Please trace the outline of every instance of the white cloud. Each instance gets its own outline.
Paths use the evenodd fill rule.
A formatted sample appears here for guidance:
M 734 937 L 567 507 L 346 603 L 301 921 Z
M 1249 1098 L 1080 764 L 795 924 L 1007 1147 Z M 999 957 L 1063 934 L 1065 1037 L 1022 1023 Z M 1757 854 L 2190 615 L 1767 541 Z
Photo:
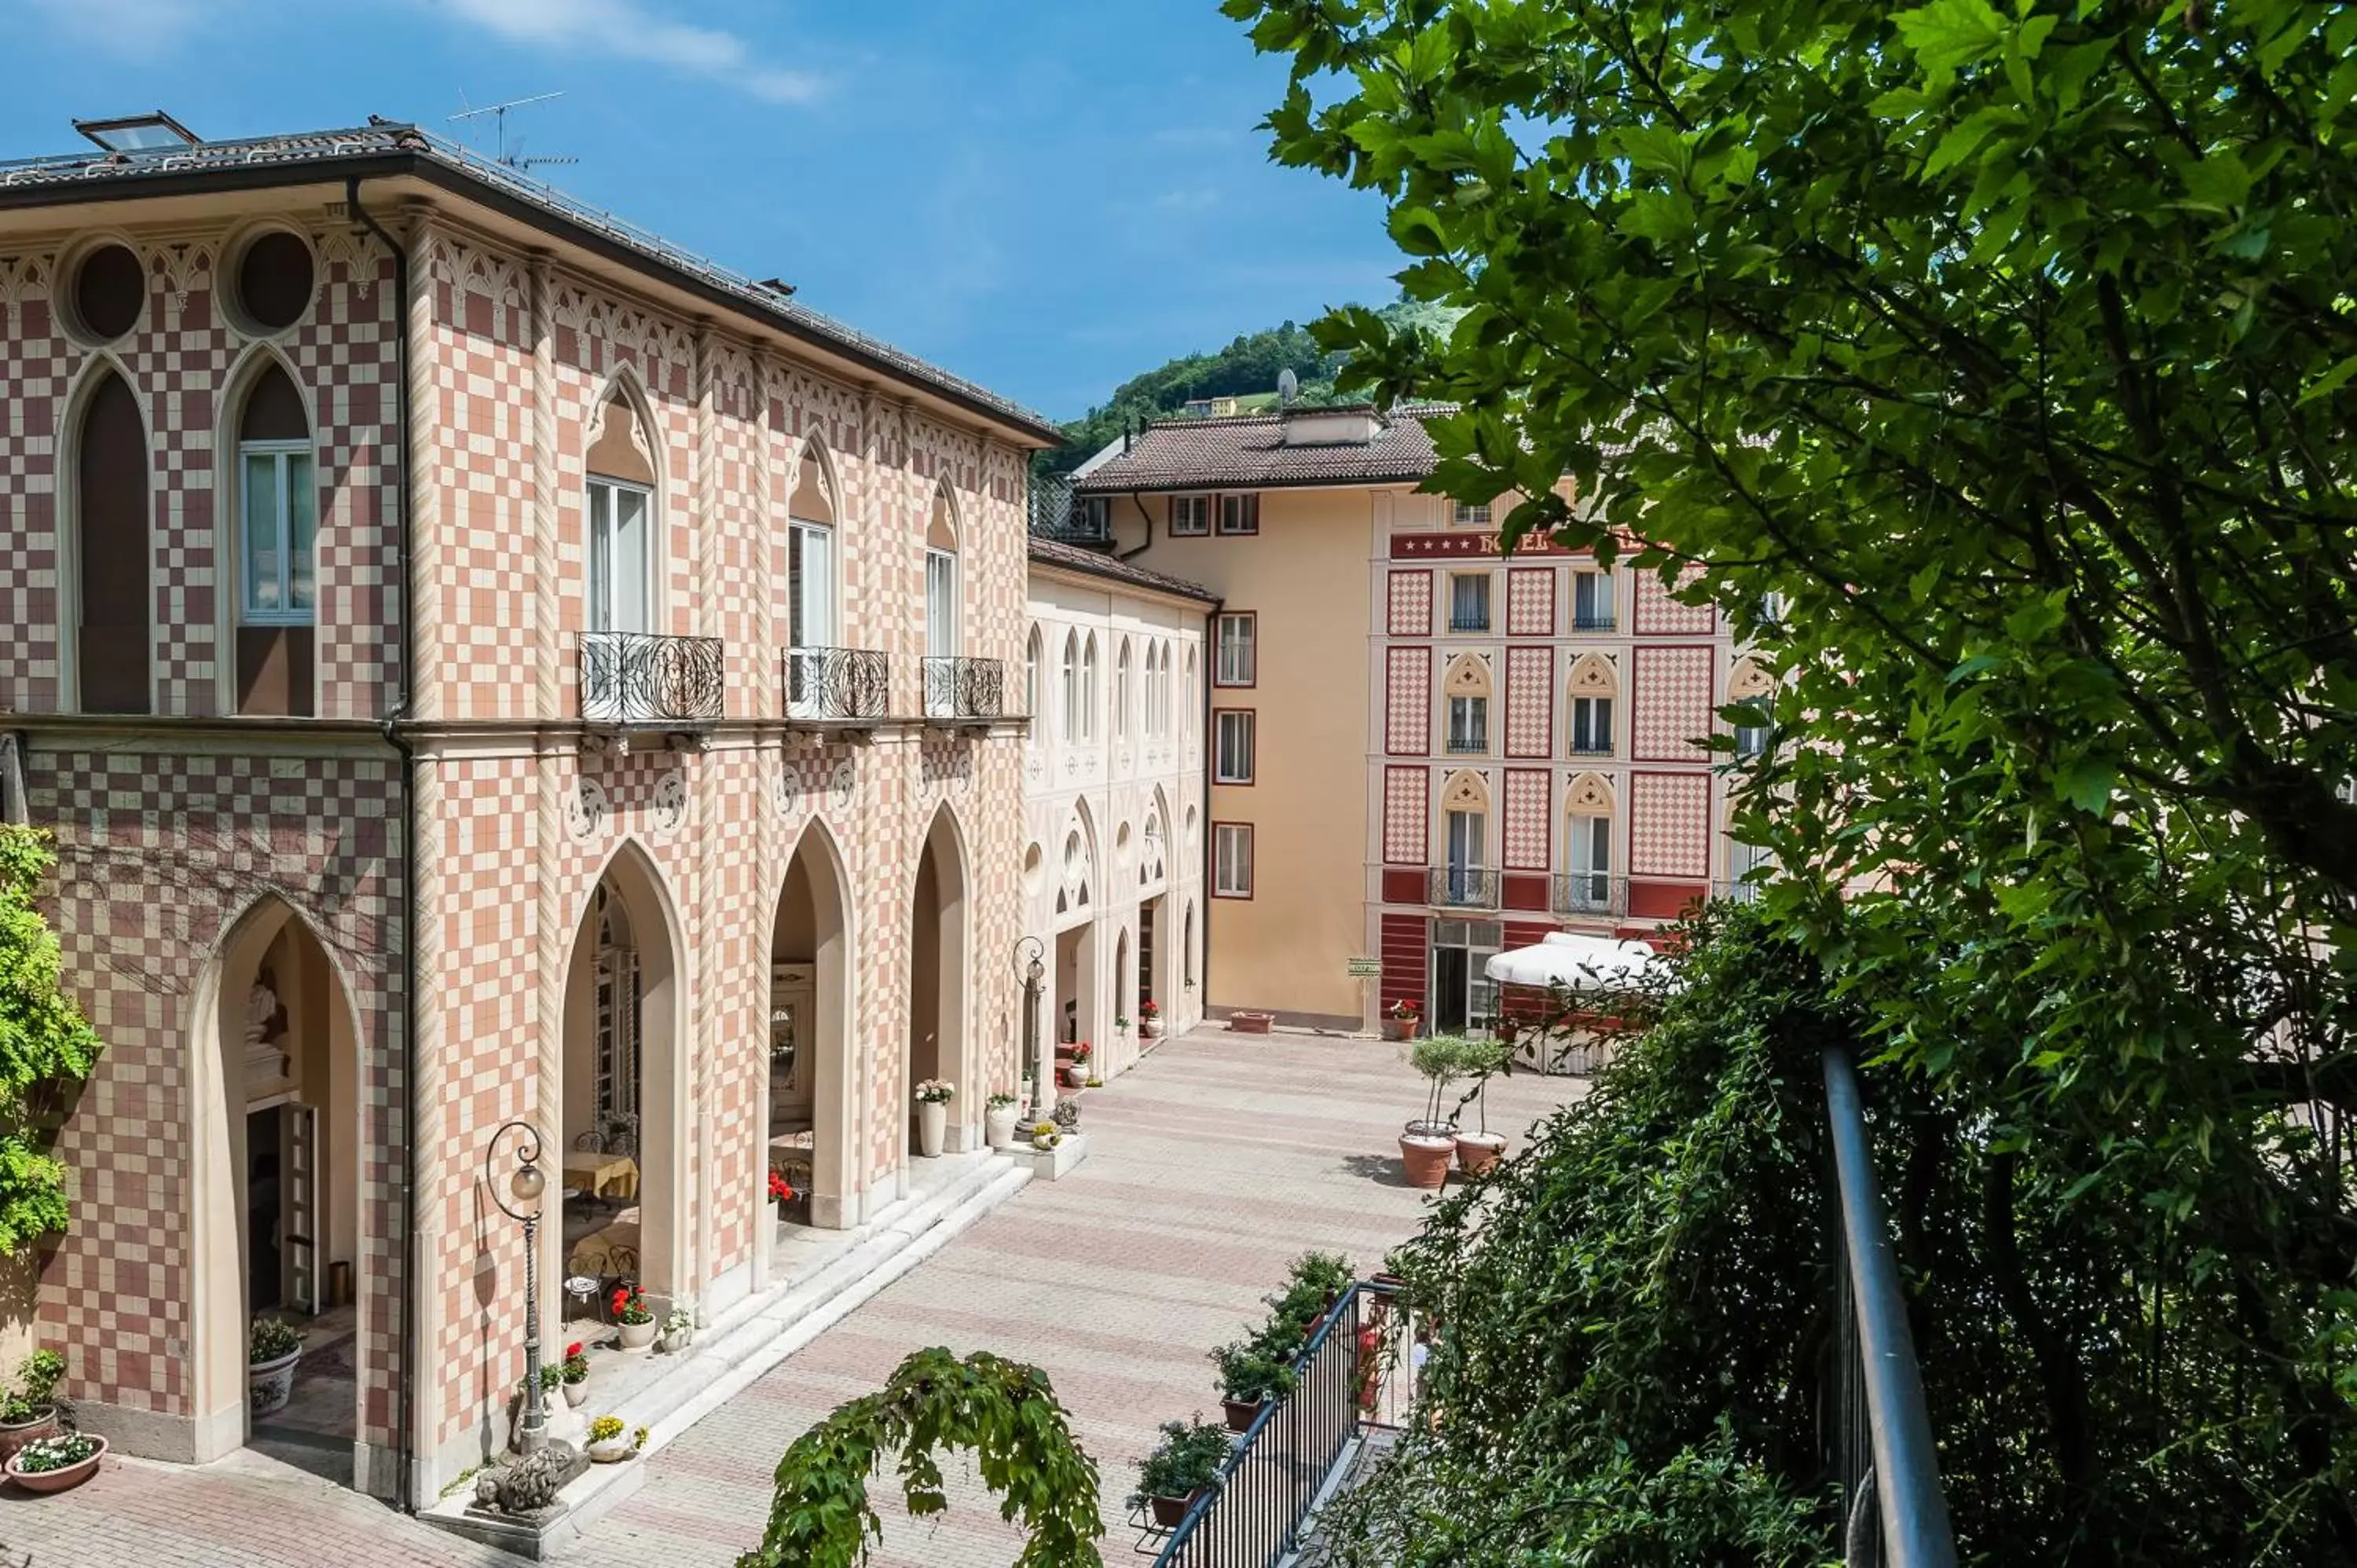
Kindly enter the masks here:
M 785 68 L 759 58 L 748 42 L 735 33 L 668 19 L 630 0 L 442 0 L 451 12 L 512 42 L 657 64 L 731 85 L 774 103 L 802 103 L 817 97 L 825 84 L 816 73 Z M 135 4 L 153 4 L 159 0 L 129 0 Z

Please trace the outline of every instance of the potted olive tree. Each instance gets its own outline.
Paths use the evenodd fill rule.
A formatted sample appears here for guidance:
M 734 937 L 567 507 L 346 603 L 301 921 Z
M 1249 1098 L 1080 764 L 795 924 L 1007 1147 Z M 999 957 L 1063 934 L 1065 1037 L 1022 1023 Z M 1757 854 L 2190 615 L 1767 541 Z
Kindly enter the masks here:
M 1477 1109 L 1480 1123 L 1478 1132 L 1456 1131 L 1455 1146 L 1458 1165 L 1468 1176 L 1483 1175 L 1501 1159 L 1507 1142 L 1505 1135 L 1489 1131 L 1486 1122 L 1486 1092 L 1489 1080 L 1494 1073 L 1511 1069 L 1513 1047 L 1510 1039 L 1492 1041 L 1468 1041 L 1461 1069 L 1474 1080 L 1467 1097 Z
M 1162 1439 L 1140 1465 L 1138 1486 L 1127 1499 L 1130 1509 L 1149 1508 L 1156 1525 L 1167 1530 L 1176 1527 L 1205 1488 L 1211 1486 L 1233 1450 L 1228 1429 L 1202 1422 L 1199 1416 L 1191 1423 L 1171 1420 L 1161 1424 Z
M 35 1441 L 57 1434 L 59 1423 L 54 1391 L 68 1365 L 60 1352 L 46 1346 L 34 1351 L 20 1366 L 5 1395 L 0 1397 L 0 1460 L 5 1460 Z
M 249 1412 L 254 1418 L 271 1415 L 285 1408 L 291 1399 L 293 1383 L 305 1339 L 304 1332 L 281 1318 L 265 1316 L 255 1318 L 251 1326 L 249 1346 Z
M 1408 1052 L 1409 1063 L 1428 1083 L 1425 1115 L 1406 1123 L 1398 1142 L 1407 1183 L 1415 1187 L 1438 1188 L 1444 1184 L 1457 1144 L 1455 1118 L 1444 1113 L 1443 1101 L 1448 1086 L 1463 1075 L 1476 1059 L 1476 1044 L 1455 1035 L 1436 1035 L 1415 1040 Z

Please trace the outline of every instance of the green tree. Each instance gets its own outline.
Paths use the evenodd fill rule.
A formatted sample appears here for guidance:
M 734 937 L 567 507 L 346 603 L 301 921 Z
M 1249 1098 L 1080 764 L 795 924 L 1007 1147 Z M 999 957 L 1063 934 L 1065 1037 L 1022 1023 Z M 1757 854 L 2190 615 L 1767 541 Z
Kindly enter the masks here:
M 849 1402 L 792 1444 L 776 1468 L 774 1500 L 761 1546 L 737 1558 L 737 1568 L 851 1568 L 882 1540 L 882 1521 L 867 1499 L 868 1480 L 888 1455 L 897 1455 L 908 1511 L 916 1518 L 942 1513 L 948 1508 L 938 1455 L 942 1448 L 972 1450 L 985 1485 L 1002 1498 L 1001 1518 L 1020 1521 L 1029 1537 L 1014 1568 L 1102 1568 L 1096 1466 L 1079 1444 L 1044 1372 L 982 1351 L 959 1359 L 942 1348 L 911 1353 L 879 1392 Z
M 1929 1165 L 1964 1173 L 1993 1292 L 2032 1379 L 2011 1447 L 2035 1455 L 2065 1533 L 2019 1559 L 2065 1558 L 2083 1541 L 2123 1561 L 2228 1562 L 2357 1555 L 2350 1349 L 2357 1344 L 2357 1220 L 2340 1123 L 2357 1100 L 2350 954 L 2357 896 L 2357 566 L 2350 486 L 2357 370 L 2357 173 L 2348 151 L 2357 12 L 2319 4 L 1775 0 L 1735 5 L 1397 0 L 1227 0 L 1263 47 L 1293 54 L 1296 83 L 1269 122 L 1279 157 L 1383 192 L 1410 297 L 1465 307 L 1445 336 L 1345 311 L 1315 328 L 1353 387 L 1457 401 L 1434 486 L 1470 500 L 1523 492 L 1504 532 L 1546 531 L 1717 602 L 1780 673 L 1773 749 L 1746 772 L 1742 831 L 1783 866 L 1767 908 L 1818 956 L 1893 1070 L 1960 1133 Z M 1953 1408 L 1935 1411 L 1968 1537 L 2007 1508 L 1998 1444 Z M 2049 1299 L 2050 1270 L 2111 1283 Z
M 60 956 L 57 940 L 34 901 L 54 858 L 47 834 L 27 827 L 0 824 L 0 1254 L 16 1257 L 44 1236 L 64 1230 L 69 1216 L 63 1164 L 49 1152 L 59 1089 L 90 1074 L 100 1052 L 100 1042 L 74 1003 L 60 988 Z

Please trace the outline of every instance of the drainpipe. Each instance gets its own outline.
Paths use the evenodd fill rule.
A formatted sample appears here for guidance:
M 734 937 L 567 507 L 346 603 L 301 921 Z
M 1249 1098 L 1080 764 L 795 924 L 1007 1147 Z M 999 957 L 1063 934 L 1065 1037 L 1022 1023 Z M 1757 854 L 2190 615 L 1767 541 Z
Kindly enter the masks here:
M 1144 507 L 1141 493 L 1134 490 L 1129 497 L 1139 511 L 1145 525 L 1143 542 L 1134 550 L 1114 552 L 1117 559 L 1125 562 L 1134 560 L 1150 549 L 1154 543 L 1154 524 L 1152 513 Z
M 1201 895 L 1202 913 L 1200 961 L 1198 968 L 1203 1021 L 1209 1020 L 1211 957 L 1212 947 L 1210 926 L 1216 899 L 1215 831 L 1211 815 L 1211 796 L 1215 772 L 1216 737 L 1212 731 L 1212 695 L 1215 686 L 1218 620 L 1225 606 L 1222 596 L 1206 614 L 1205 654 L 1200 704 L 1203 742 L 1201 758 L 1205 789 L 1205 820 L 1203 823 Z M 1257 873 L 1257 843 L 1254 839 L 1255 876 Z
M 347 178 L 347 211 L 388 248 L 394 264 L 393 296 L 402 317 L 396 342 L 397 373 L 394 388 L 400 460 L 396 501 L 400 560 L 396 588 L 400 628 L 400 676 L 396 703 L 381 725 L 386 742 L 401 754 L 404 958 L 408 965 L 404 1003 L 403 1065 L 408 1104 L 404 1119 L 404 1177 L 402 1197 L 404 1254 L 400 1375 L 398 1382 L 398 1465 L 395 1504 L 406 1514 L 418 1512 L 414 1477 L 417 1457 L 414 1432 L 418 1272 L 414 1197 L 418 1119 L 416 1096 L 419 977 L 416 972 L 416 866 L 415 754 L 404 728 L 414 704 L 415 654 L 413 616 L 412 558 L 413 441 L 410 391 L 411 330 L 407 250 L 360 202 L 360 177 Z

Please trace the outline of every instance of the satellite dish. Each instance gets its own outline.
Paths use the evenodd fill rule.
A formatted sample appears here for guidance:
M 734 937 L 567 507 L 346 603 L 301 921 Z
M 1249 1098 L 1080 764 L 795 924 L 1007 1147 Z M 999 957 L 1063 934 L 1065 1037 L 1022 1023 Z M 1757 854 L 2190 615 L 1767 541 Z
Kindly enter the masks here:
M 1277 398 L 1281 406 L 1290 404 L 1298 396 L 1298 379 L 1293 369 L 1286 367 L 1281 371 L 1277 382 Z

